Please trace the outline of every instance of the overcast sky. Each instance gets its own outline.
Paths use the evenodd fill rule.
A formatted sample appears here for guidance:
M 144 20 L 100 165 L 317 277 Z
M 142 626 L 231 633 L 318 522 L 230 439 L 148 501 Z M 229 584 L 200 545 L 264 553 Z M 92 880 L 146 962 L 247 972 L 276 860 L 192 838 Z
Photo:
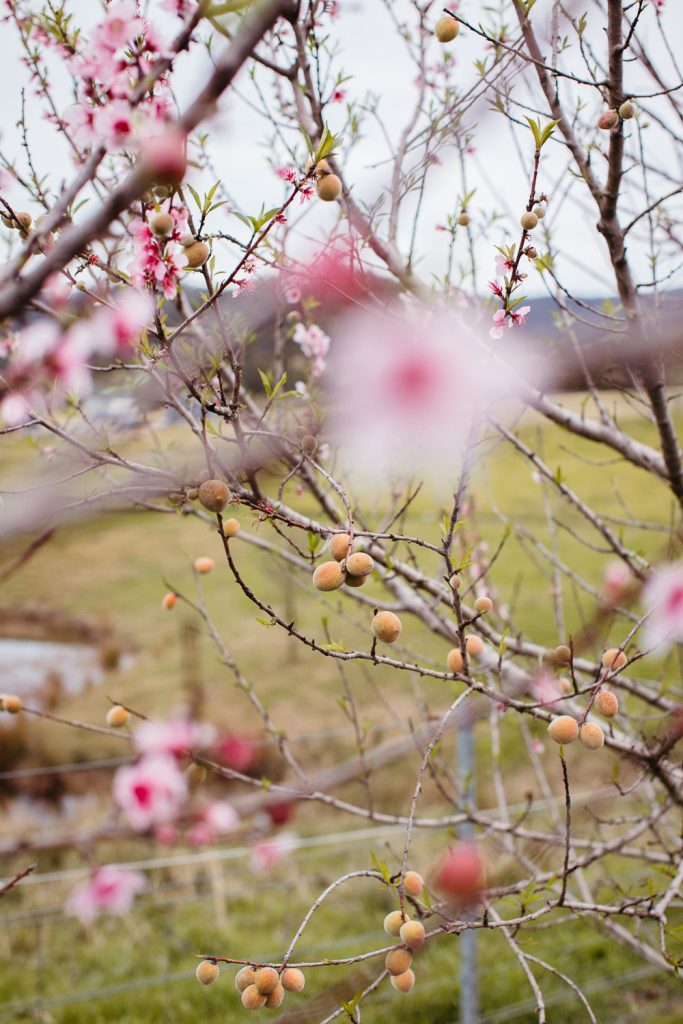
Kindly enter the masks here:
M 384 0 L 340 0 L 341 14 L 330 27 L 340 50 L 339 65 L 352 79 L 344 85 L 348 98 L 363 98 L 369 91 L 378 96 L 378 113 L 386 133 L 396 141 L 415 100 L 415 71 L 391 22 Z M 531 138 L 518 135 L 521 151 L 513 142 L 507 121 L 484 104 L 469 111 L 475 151 L 469 159 L 468 187 L 478 189 L 471 208 L 474 220 L 497 211 L 503 218 L 486 241 L 476 246 L 483 274 L 493 273 L 494 245 L 513 241 L 518 234 L 518 220 L 528 194 L 528 166 L 532 153 Z M 269 165 L 269 126 L 254 108 L 235 95 L 223 103 L 219 117 L 210 128 L 216 167 L 242 210 L 255 213 L 263 201 L 270 208 L 282 198 L 282 186 Z M 563 199 L 565 149 L 551 144 L 545 149 L 540 185 L 551 194 L 550 216 L 557 232 L 556 243 L 562 253 L 560 271 L 566 286 L 583 294 L 613 293 L 603 240 L 593 231 L 596 217 L 585 189 L 574 189 L 577 201 Z M 416 245 L 421 256 L 416 269 L 425 278 L 444 271 L 447 238 L 436 230 L 464 189 L 454 148 L 443 152 L 442 163 L 429 173 Z M 344 162 L 344 172 L 360 198 L 373 202 L 391 180 L 386 147 L 381 130 L 368 120 L 362 142 Z M 8 78 L 0 120 L 2 153 L 25 168 L 20 136 L 16 127 L 26 75 L 20 69 L 20 53 L 13 31 L 5 22 L 0 27 L 0 45 Z M 42 119 L 36 99 L 27 98 L 30 141 L 36 164 L 55 188 L 72 174 L 71 160 L 62 142 Z M 206 53 L 198 46 L 194 54 L 179 59 L 175 81 L 181 107 L 186 105 L 209 74 Z M 316 202 L 303 211 L 301 247 L 322 236 L 335 223 L 336 205 Z M 451 48 L 457 60 L 457 82 L 464 88 L 476 78 L 472 61 L 483 54 L 482 43 L 464 31 Z M 656 127 L 644 132 L 650 162 L 681 180 L 681 161 Z M 643 16 L 643 38 L 649 40 L 667 84 L 676 84 L 676 75 L 658 32 L 653 11 Z M 678 0 L 668 0 L 663 18 L 669 40 L 683 40 L 683 4 Z M 604 46 L 595 0 L 569 5 L 578 13 L 587 9 L 592 42 L 601 56 Z M 69 6 L 79 23 L 88 24 L 97 18 L 99 6 L 92 0 L 71 0 Z M 649 275 L 647 247 L 632 243 L 631 254 L 640 280 Z M 68 78 L 55 67 L 52 73 L 58 102 L 65 107 L 70 101 Z M 632 64 L 628 72 L 631 91 L 653 91 L 652 81 Z M 537 0 L 533 17 L 542 34 L 547 32 L 551 0 Z M 479 0 L 462 0 L 460 14 L 477 24 L 486 5 Z M 329 108 L 332 130 L 344 125 L 344 103 Z M 530 295 L 545 291 L 533 271 L 526 285 Z M 224 210 L 216 228 L 234 231 L 237 226 Z M 407 215 L 401 223 L 401 237 L 405 246 L 411 231 L 411 218 Z M 240 83 L 246 98 L 259 102 L 245 77 Z M 170 35 L 175 25 L 173 17 L 161 15 Z M 669 116 L 667 101 L 659 98 L 656 109 Z M 434 63 L 443 55 L 438 43 L 432 41 Z M 400 14 L 409 10 L 404 0 L 392 4 Z M 457 257 L 466 260 L 464 244 L 457 251 Z M 596 155 L 594 166 L 601 172 L 601 158 Z M 662 192 L 661 183 L 653 184 L 654 193 Z M 263 78 L 268 96 L 271 85 Z

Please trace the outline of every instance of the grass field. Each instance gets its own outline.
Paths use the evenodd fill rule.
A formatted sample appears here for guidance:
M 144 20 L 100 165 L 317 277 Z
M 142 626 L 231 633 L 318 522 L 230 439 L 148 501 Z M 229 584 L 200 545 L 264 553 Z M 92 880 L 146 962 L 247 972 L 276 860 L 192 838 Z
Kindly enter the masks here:
M 238 847 L 219 846 L 222 860 L 193 862 L 193 851 L 134 842 L 105 844 L 96 854 L 104 861 L 167 858 L 147 871 L 148 889 L 129 916 L 84 928 L 61 914 L 65 898 L 87 860 L 82 850 L 38 855 L 39 884 L 21 885 L 3 899 L 0 941 L 0 1021 L 31 1020 L 63 1024 L 233 1022 L 244 1015 L 227 969 L 219 983 L 204 991 L 193 979 L 197 952 L 266 960 L 281 954 L 303 913 L 320 890 L 343 871 L 370 866 L 371 850 L 395 864 L 401 852 L 401 834 L 373 827 L 366 821 L 305 804 L 293 822 L 303 846 L 267 877 L 253 874 Z M 219 566 L 204 582 L 207 604 L 229 648 L 279 726 L 294 738 L 305 762 L 313 766 L 351 755 L 354 745 L 338 703 L 342 690 L 336 663 L 313 656 L 258 620 L 258 615 L 221 566 L 219 537 L 205 523 L 182 514 L 126 513 L 88 520 L 63 531 L 3 586 L 2 605 L 43 605 L 108 623 L 133 656 L 130 666 L 110 671 L 104 684 L 61 702 L 59 714 L 101 724 L 110 696 L 152 715 L 164 714 L 191 690 L 209 718 L 234 732 L 259 733 L 259 720 L 220 663 L 210 639 L 203 632 L 189 668 L 184 659 L 183 628 L 190 615 L 179 606 L 170 614 L 159 607 L 166 581 L 193 595 L 192 559 L 205 553 Z M 600 1022 L 672 1024 L 680 1019 L 680 986 L 614 942 L 596 923 L 576 918 L 556 929 L 525 933 L 524 947 L 580 982 Z M 547 544 L 556 543 L 558 556 L 597 585 L 606 556 L 578 542 L 577 535 L 601 547 L 579 514 L 564 510 L 555 542 L 549 533 L 540 490 L 528 464 L 506 446 L 484 445 L 469 510 L 493 552 L 504 533 L 506 517 L 519 521 Z M 526 416 L 519 433 L 529 443 L 541 442 L 544 461 L 598 511 L 667 525 L 672 515 L 667 489 L 586 442 L 570 441 L 564 433 Z M 367 611 L 334 594 L 325 611 L 309 598 L 308 584 L 241 539 L 236 545 L 236 558 L 254 589 L 308 631 L 322 637 L 322 614 L 329 615 L 332 636 L 348 645 L 367 644 Z M 348 956 L 380 944 L 382 917 L 393 906 L 382 886 L 360 879 L 342 890 L 319 910 L 297 954 L 301 959 Z M 406 1024 L 450 1024 L 457 1019 L 458 939 L 430 945 L 417 960 L 418 986 L 408 998 L 384 986 L 364 1007 L 363 1022 L 374 1024 L 393 1014 Z M 515 623 L 540 643 L 561 642 L 551 614 L 551 580 L 512 534 L 497 563 L 498 602 L 509 603 Z M 385 736 L 397 727 L 390 714 L 413 715 L 417 697 L 435 711 L 446 707 L 455 688 L 435 681 L 398 678 L 380 667 L 369 672 L 351 667 L 348 677 L 365 722 Z M 530 990 L 500 935 L 486 932 L 479 942 L 483 1021 L 536 1020 Z M 289 997 L 274 1020 L 315 1022 L 369 982 L 373 973 L 355 966 L 309 972 L 305 993 Z M 31 719 L 30 746 L 54 764 L 121 755 L 127 749 L 121 742 Z M 534 780 L 516 722 L 503 721 L 507 799 L 521 802 Z M 406 812 L 415 777 L 414 759 L 378 774 L 375 784 L 383 809 Z M 551 1021 L 588 1019 L 570 988 L 538 967 Z M 587 764 L 571 749 L 567 757 L 575 794 L 610 785 L 611 755 Z M 409 517 L 409 531 L 437 540 L 447 494 L 421 494 Z M 407 617 L 401 643 L 418 658 L 441 665 L 447 647 Z M 80 776 L 80 788 L 93 792 L 83 814 L 87 822 L 108 820 L 108 773 Z M 29 820 L 18 805 L 7 803 L 0 838 L 60 828 L 58 819 Z M 478 801 L 482 807 L 494 804 L 489 747 L 484 728 L 478 738 Z M 654 555 L 666 549 L 667 534 L 614 525 L 625 543 Z M 590 613 L 593 599 L 565 584 L 564 597 L 568 629 L 576 630 Z M 636 894 L 647 891 L 648 878 L 627 874 L 622 861 L 601 867 L 605 894 L 613 889 L 609 868 L 619 872 L 618 883 Z M 430 833 L 416 838 L 413 862 L 426 870 L 445 837 Z M 272 528 L 239 511 L 244 533 L 275 539 Z M 642 440 L 651 439 L 649 428 L 620 405 L 619 415 Z M 18 537 L 1 549 L 0 562 L 9 561 L 28 541 Z M 543 757 L 560 795 L 558 759 L 548 750 Z M 11 449 L 2 475 L 9 477 L 22 453 Z M 539 826 L 549 827 L 551 813 L 543 806 L 532 816 Z M 26 864 L 24 854 L 3 865 L 5 876 Z M 438 795 L 427 785 L 423 806 L 438 806 Z M 339 794 L 359 798 L 359 784 L 351 784 Z M 381 518 L 380 496 L 369 518 Z M 451 740 L 442 753 L 453 757 Z

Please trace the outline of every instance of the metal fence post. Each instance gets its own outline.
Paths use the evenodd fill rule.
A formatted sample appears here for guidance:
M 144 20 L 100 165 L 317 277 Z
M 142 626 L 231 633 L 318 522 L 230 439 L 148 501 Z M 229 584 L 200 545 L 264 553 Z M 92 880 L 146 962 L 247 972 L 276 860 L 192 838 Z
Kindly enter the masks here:
M 480 1017 L 477 955 L 477 930 L 468 928 L 459 937 L 460 961 L 460 1024 L 479 1024 Z M 465 722 L 457 733 L 457 776 L 464 806 L 473 807 L 475 798 L 475 787 L 474 783 L 475 763 L 474 729 L 472 724 Z M 459 829 L 460 838 L 467 839 L 473 835 L 474 829 L 471 822 L 466 822 Z

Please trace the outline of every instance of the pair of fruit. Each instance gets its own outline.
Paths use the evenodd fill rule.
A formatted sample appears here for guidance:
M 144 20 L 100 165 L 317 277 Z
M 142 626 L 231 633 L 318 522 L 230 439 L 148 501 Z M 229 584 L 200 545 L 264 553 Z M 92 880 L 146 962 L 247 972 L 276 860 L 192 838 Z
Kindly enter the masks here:
M 315 570 L 313 574 L 313 583 L 317 590 L 324 592 L 329 592 L 337 589 L 345 583 L 350 586 L 355 587 L 362 586 L 370 575 L 374 567 L 374 562 L 370 555 L 363 552 L 353 552 L 347 556 L 343 553 L 341 561 L 334 560 L 321 563 Z M 346 538 L 345 552 L 348 551 L 349 541 L 348 535 L 337 535 L 334 539 L 335 543 L 338 537 Z M 343 544 L 337 542 L 333 548 L 340 554 Z

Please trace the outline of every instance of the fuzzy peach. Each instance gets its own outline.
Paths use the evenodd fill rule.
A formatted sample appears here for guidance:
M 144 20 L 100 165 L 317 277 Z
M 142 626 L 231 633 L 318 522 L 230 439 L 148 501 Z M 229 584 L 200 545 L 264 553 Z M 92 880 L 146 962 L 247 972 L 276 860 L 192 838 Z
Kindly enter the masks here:
M 548 727 L 548 734 L 556 743 L 565 745 L 575 741 L 579 733 L 579 728 L 575 719 L 568 715 L 562 715 L 553 719 Z
M 275 991 L 279 983 L 279 977 L 277 972 L 274 968 L 268 967 L 263 967 L 256 971 L 255 982 L 255 986 L 260 993 L 266 996 Z
M 267 996 L 265 1006 L 270 1009 L 277 1008 L 282 1004 L 285 996 L 285 990 L 282 984 L 279 982 L 275 989 Z
M 596 710 L 602 715 L 607 718 L 612 718 L 616 716 L 619 710 L 619 704 L 617 696 L 611 691 L 607 690 L 602 690 L 597 695 L 595 703 Z
M 114 705 L 107 711 L 106 720 L 108 726 L 115 728 L 122 728 L 129 722 L 130 714 L 127 709 L 119 705 Z
M 242 993 L 248 987 L 254 985 L 256 973 L 253 968 L 246 966 L 239 970 L 235 978 L 235 986 L 238 992 Z
M 392 950 L 386 955 L 385 964 L 387 970 L 390 975 L 399 975 L 404 973 L 411 968 L 413 956 L 411 950 L 401 948 Z
M 571 651 L 569 647 L 565 645 L 559 645 L 554 649 L 553 656 L 555 661 L 560 664 L 569 664 L 571 661 Z
M 0 710 L 3 710 L 11 714 L 17 714 L 22 710 L 23 704 L 22 699 L 15 695 L 3 695 L 0 699 Z
M 465 227 L 469 225 L 471 219 L 469 215 L 464 211 L 460 213 L 457 219 L 458 225 Z
M 484 649 L 484 644 L 480 637 L 476 635 L 471 635 L 467 637 L 465 646 L 468 656 L 477 657 L 481 655 Z
M 397 937 L 403 924 L 409 919 L 402 914 L 400 910 L 390 912 L 390 913 L 385 916 L 383 924 L 384 931 L 389 935 Z
M 316 451 L 318 444 L 316 437 L 311 434 L 305 434 L 301 440 L 301 446 L 307 453 L 312 455 Z
M 194 240 L 190 245 L 184 247 L 184 254 L 186 261 L 186 268 L 191 269 L 196 269 L 202 267 L 209 258 L 210 250 L 206 242 L 198 240 Z
M 634 104 L 629 101 L 625 101 L 619 108 L 618 112 L 620 117 L 624 120 L 632 119 L 635 115 L 635 108 Z
M 302 971 L 296 968 L 287 968 L 283 973 L 280 980 L 282 985 L 285 990 L 293 992 L 301 992 L 305 986 L 305 977 Z
M 601 748 L 604 744 L 605 740 L 605 736 L 601 727 L 594 723 L 585 723 L 579 731 L 579 739 L 583 746 L 590 750 L 595 750 Z
M 223 529 L 226 537 L 230 539 L 236 536 L 240 530 L 240 522 L 234 518 L 230 518 L 224 522 Z
M 398 638 L 402 630 L 402 625 L 398 616 L 390 611 L 383 610 L 376 613 L 372 621 L 372 631 L 374 636 L 382 642 L 390 644 L 395 642 Z
M 440 43 L 446 44 L 452 41 L 458 36 L 460 29 L 458 21 L 449 14 L 443 14 L 437 21 L 435 25 L 434 32 L 437 39 Z
M 462 672 L 463 668 L 463 659 L 461 651 L 456 648 L 450 650 L 447 656 L 447 665 L 448 671 L 454 673 L 454 674 Z
M 177 602 L 177 595 L 173 592 L 169 592 L 164 595 L 162 602 L 162 607 L 167 610 L 170 610 L 174 608 Z
M 175 226 L 175 221 L 170 213 L 162 212 L 157 212 L 150 218 L 149 225 L 152 233 L 158 237 L 165 238 L 171 235 Z
M 195 559 L 193 566 L 196 572 L 200 574 L 206 574 L 212 571 L 214 567 L 214 563 L 212 559 L 208 557 L 202 556 Z
M 266 1005 L 267 996 L 260 992 L 254 983 L 243 989 L 241 997 L 243 1006 L 247 1009 L 258 1009 Z
M 218 965 L 214 962 L 209 960 L 203 960 L 198 965 L 196 969 L 196 977 L 199 982 L 204 985 L 208 985 L 214 982 L 218 979 L 220 972 Z
M 460 588 L 462 584 L 462 578 L 458 573 L 453 573 L 449 579 L 449 584 L 451 588 L 456 590 Z
M 520 219 L 520 224 L 525 231 L 533 231 L 538 225 L 538 218 L 536 214 L 531 211 L 525 211 Z
M 340 533 L 332 536 L 329 545 L 330 554 L 337 561 L 343 561 L 347 556 L 349 551 L 350 537 L 348 533 Z
M 374 562 L 370 555 L 363 552 L 357 552 L 350 555 L 346 560 L 345 567 L 348 574 L 357 577 L 364 577 L 370 574 L 374 567 Z
M 340 565 L 337 561 L 328 561 L 318 565 L 313 574 L 313 583 L 317 590 L 324 592 L 332 591 L 339 588 L 344 582 L 344 573 Z
M 421 875 L 414 871 L 408 870 L 403 877 L 403 887 L 406 894 L 415 897 L 419 897 L 423 889 L 424 883 Z
M 413 971 L 409 969 L 401 974 L 392 976 L 390 977 L 390 981 L 393 988 L 399 992 L 405 994 L 411 991 L 415 983 L 415 975 Z
M 316 188 L 317 195 L 320 199 L 327 202 L 332 202 L 338 199 L 342 190 L 342 184 L 341 180 L 337 175 L 330 173 L 326 173 L 317 181 Z
M 345 580 L 346 585 L 352 588 L 358 588 L 364 585 L 370 577 L 368 576 L 355 576 L 348 574 Z
M 198 489 L 198 500 L 206 510 L 214 513 L 218 513 L 222 512 L 231 498 L 231 492 L 228 486 L 222 480 L 216 479 L 210 479 L 203 482 Z
M 602 664 L 607 668 L 612 671 L 618 670 L 624 667 L 628 661 L 626 654 L 622 651 L 616 648 L 612 648 L 605 651 L 602 657 Z
M 407 921 L 402 926 L 399 933 L 401 941 L 411 950 L 418 950 L 424 945 L 425 939 L 425 929 L 420 921 Z
M 475 600 L 474 606 L 476 611 L 481 614 L 485 614 L 489 612 L 493 606 L 493 603 L 489 597 L 485 596 L 480 596 Z
M 598 118 L 597 127 L 602 130 L 610 130 L 618 126 L 620 120 L 618 111 L 614 109 L 608 109 L 610 110 L 603 111 Z

